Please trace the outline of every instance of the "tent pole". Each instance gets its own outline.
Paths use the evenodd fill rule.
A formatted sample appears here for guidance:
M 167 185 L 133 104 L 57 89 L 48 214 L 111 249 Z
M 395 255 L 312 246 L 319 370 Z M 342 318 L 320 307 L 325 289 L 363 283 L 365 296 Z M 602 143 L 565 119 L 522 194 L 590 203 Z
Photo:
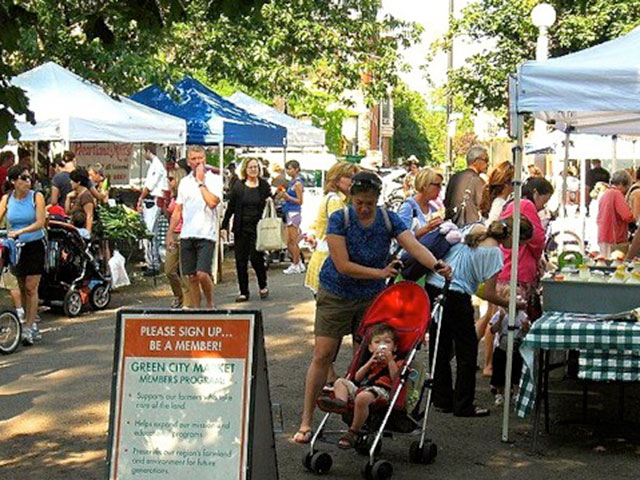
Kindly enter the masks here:
M 567 189 L 568 163 L 569 158 L 570 140 L 570 130 L 568 129 L 565 133 L 565 151 L 563 168 L 562 181 L 562 198 L 561 200 L 563 223 L 566 221 L 567 215 L 566 205 Z
M 580 215 L 581 235 L 581 239 L 583 242 L 583 246 L 585 245 L 586 225 L 586 208 L 587 204 L 586 187 L 586 159 L 581 159 L 580 172 Z M 584 253 L 584 251 L 580 253 Z
M 510 279 L 509 309 L 508 322 L 508 333 L 507 360 L 505 376 L 506 380 L 506 386 L 504 394 L 505 400 L 503 410 L 502 441 L 509 442 L 509 423 L 511 396 L 511 389 L 509 388 L 513 365 L 514 334 L 516 311 L 517 289 L 518 255 L 519 249 L 520 221 L 522 180 L 522 168 L 524 145 L 524 121 L 523 114 L 518 114 L 517 119 L 517 144 L 514 148 L 514 162 L 515 170 L 513 183 L 514 187 L 514 199 L 511 266 Z
M 612 163 L 611 172 L 612 174 L 617 171 L 617 135 L 613 135 L 612 138 Z

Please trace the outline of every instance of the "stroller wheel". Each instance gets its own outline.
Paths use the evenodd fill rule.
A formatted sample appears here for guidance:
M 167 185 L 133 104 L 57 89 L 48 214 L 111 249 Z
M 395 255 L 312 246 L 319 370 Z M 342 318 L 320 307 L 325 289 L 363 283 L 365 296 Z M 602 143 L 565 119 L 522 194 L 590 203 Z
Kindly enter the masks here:
M 314 473 L 319 474 L 323 474 L 328 473 L 332 465 L 332 457 L 328 453 L 324 452 L 316 452 L 311 456 L 310 463 L 311 469 Z
M 0 313 L 0 353 L 5 354 L 13 353 L 19 346 L 21 338 L 22 327 L 18 317 L 13 311 L 8 310 Z
M 410 461 L 413 463 L 417 463 L 428 464 L 433 463 L 437 455 L 437 445 L 430 441 L 426 440 L 422 448 L 420 448 L 420 444 L 417 440 L 411 444 L 409 454 Z
M 69 317 L 74 317 L 80 314 L 83 305 L 81 293 L 76 290 L 69 290 L 65 295 L 64 300 L 63 307 L 65 315 Z
M 306 469 L 311 471 L 312 470 L 311 465 L 311 459 L 313 455 L 313 453 L 311 452 L 307 452 L 304 456 L 302 460 L 302 463 L 303 465 Z
M 391 463 L 385 460 L 378 460 L 372 466 L 368 461 L 364 464 L 361 470 L 361 473 L 364 478 L 368 480 L 387 480 L 391 478 L 393 474 L 393 467 Z
M 101 310 L 107 307 L 110 302 L 111 298 L 110 285 L 107 283 L 103 283 L 93 288 L 90 293 L 89 300 L 91 307 L 95 310 Z

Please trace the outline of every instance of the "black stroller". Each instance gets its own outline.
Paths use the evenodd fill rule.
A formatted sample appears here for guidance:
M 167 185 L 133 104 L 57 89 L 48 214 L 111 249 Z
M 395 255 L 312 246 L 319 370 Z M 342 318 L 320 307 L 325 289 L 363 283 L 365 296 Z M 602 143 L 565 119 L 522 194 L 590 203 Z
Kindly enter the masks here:
M 414 463 L 428 464 L 433 462 L 437 454 L 437 445 L 426 438 L 426 427 L 431 399 L 432 378 L 435 370 L 435 356 L 429 375 L 420 375 L 415 363 L 416 354 L 423 344 L 432 317 L 438 324 L 437 337 L 439 339 L 443 300 L 448 290 L 448 283 L 432 310 L 427 293 L 417 284 L 405 281 L 388 287 L 373 301 L 356 333 L 356 340 L 360 340 L 360 346 L 354 356 L 346 377 L 353 378 L 357 370 L 368 360 L 370 333 L 373 326 L 384 323 L 392 327 L 399 337 L 395 358 L 406 361 L 393 385 L 388 402 L 380 399 L 371 405 L 370 414 L 364 429 L 367 433 L 361 436 L 355 446 L 357 452 L 369 456 L 361 471 L 364 478 L 371 480 L 389 479 L 393 473 L 392 464 L 385 460 L 375 460 L 381 448 L 381 437 L 399 434 L 420 433 L 420 439 L 410 445 L 409 460 Z M 331 414 L 327 412 L 312 439 L 309 450 L 302 462 L 307 469 L 316 473 L 328 473 L 333 461 L 329 453 L 318 451 L 316 447 Z M 348 411 L 341 416 L 348 426 L 352 421 L 353 402 L 349 402 Z M 408 402 L 408 386 L 412 388 L 411 396 L 417 395 L 417 400 Z M 436 339 L 436 352 L 438 347 Z
M 107 307 L 111 299 L 111 284 L 110 277 L 99 247 L 93 243 L 82 238 L 77 228 L 70 224 L 62 221 L 50 220 L 48 227 L 48 245 L 45 260 L 45 273 L 42 277 L 39 288 L 39 295 L 42 302 L 46 305 L 57 307 L 62 307 L 67 316 L 72 317 L 79 315 L 85 306 L 89 305 L 97 311 Z

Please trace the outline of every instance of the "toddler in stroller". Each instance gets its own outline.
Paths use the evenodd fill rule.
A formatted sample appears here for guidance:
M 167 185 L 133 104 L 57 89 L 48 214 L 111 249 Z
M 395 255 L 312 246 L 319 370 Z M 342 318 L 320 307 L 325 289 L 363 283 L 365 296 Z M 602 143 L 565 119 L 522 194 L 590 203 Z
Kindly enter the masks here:
M 389 479 L 394 472 L 390 461 L 374 459 L 381 447 L 382 435 L 420 433 L 420 440 L 412 443 L 409 450 L 410 462 L 426 464 L 431 463 L 437 455 L 437 446 L 426 438 L 426 426 L 431 398 L 431 376 L 421 375 L 416 356 L 423 343 L 432 318 L 439 323 L 442 301 L 448 290 L 448 284 L 444 287 L 442 296 L 437 299 L 432 311 L 430 301 L 424 289 L 412 282 L 401 282 L 387 288 L 372 302 L 355 334 L 355 341 L 359 344 L 346 376 L 336 381 L 333 390 L 327 390 L 317 400 L 319 408 L 327 412 L 312 438 L 309 451 L 303 459 L 304 467 L 316 473 L 328 473 L 333 462 L 329 453 L 317 451 L 316 444 L 323 435 L 330 413 L 339 413 L 351 429 L 337 442 L 340 448 L 354 447 L 358 453 L 367 454 L 369 458 L 362 468 L 364 478 L 372 480 Z M 430 365 L 433 374 L 434 365 Z
M 375 403 L 382 404 L 388 403 L 392 385 L 398 377 L 403 361 L 395 358 L 398 336 L 394 329 L 385 323 L 372 326 L 368 348 L 370 357 L 356 372 L 352 380 L 344 378 L 339 378 L 335 381 L 333 397 L 329 395 L 318 397 L 318 404 L 323 411 L 341 413 L 347 413 L 351 402 L 353 406 L 353 419 L 347 434 L 338 441 L 339 448 L 347 449 L 354 446 L 360 435 L 360 430 L 368 418 L 370 406 Z

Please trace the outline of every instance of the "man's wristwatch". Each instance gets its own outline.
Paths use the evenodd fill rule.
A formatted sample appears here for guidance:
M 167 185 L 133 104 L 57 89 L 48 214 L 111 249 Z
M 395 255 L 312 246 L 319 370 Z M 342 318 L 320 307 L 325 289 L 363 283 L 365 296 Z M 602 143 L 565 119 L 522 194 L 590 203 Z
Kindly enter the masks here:
M 205 183 L 203 182 L 199 182 L 198 185 L 199 189 L 200 188 L 205 186 Z

